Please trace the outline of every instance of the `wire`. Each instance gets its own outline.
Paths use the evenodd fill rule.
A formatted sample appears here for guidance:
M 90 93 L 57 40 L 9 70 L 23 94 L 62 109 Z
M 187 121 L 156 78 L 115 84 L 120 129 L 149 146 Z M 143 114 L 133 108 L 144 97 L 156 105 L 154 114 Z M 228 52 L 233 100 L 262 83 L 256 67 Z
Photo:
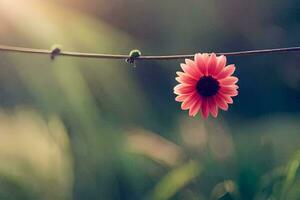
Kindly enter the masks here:
M 0 45 L 0 51 L 9 52 L 14 52 L 34 54 L 43 54 L 50 55 L 52 59 L 56 56 L 82 57 L 87 58 L 111 59 L 126 59 L 131 58 L 130 55 L 112 54 L 85 53 L 80 52 L 62 51 L 58 48 L 56 48 L 52 50 L 42 49 L 38 49 L 19 47 Z M 232 52 L 216 53 L 217 55 L 234 56 L 252 55 L 257 54 L 277 53 L 282 52 L 293 52 L 300 51 L 300 47 L 287 47 L 289 48 L 284 48 L 266 49 L 256 50 L 240 51 Z M 186 55 L 168 55 L 146 56 L 140 56 L 133 59 L 135 60 L 172 60 L 189 58 L 193 58 L 194 56 L 195 55 L 188 54 Z

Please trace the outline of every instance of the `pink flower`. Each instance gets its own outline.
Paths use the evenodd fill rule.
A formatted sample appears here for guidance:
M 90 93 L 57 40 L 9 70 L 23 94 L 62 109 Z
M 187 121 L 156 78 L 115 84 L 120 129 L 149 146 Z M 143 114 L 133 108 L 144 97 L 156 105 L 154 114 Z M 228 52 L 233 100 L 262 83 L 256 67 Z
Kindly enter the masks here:
M 239 81 L 237 77 L 231 76 L 235 72 L 235 67 L 233 64 L 226 66 L 226 56 L 217 56 L 213 53 L 211 54 L 203 53 L 205 54 L 196 53 L 193 60 L 187 59 L 181 65 L 183 72 L 177 72 L 178 77 L 175 78 L 179 83 L 174 89 L 174 93 L 178 95 L 175 100 L 181 102 L 182 102 L 181 107 L 184 111 L 189 109 L 189 116 L 195 116 L 200 110 L 204 118 L 208 118 L 209 112 L 213 117 L 217 117 L 219 107 L 223 110 L 228 110 L 228 105 L 233 103 L 232 97 L 238 95 L 238 86 L 235 84 Z

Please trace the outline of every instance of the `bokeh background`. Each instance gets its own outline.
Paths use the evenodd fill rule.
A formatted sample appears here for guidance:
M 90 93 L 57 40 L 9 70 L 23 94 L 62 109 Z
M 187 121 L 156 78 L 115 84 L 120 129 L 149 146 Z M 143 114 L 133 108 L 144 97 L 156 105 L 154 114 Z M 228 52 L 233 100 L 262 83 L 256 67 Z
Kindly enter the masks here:
M 235 57 L 228 57 L 229 62 L 237 65 L 236 75 L 239 79 L 240 92 L 227 112 L 220 112 L 218 119 L 203 120 L 200 116 L 191 119 L 185 111 L 181 111 L 179 103 L 174 101 L 175 72 L 179 70 L 179 61 L 148 61 L 138 62 L 136 67 L 119 60 L 107 60 L 60 57 L 52 61 L 49 56 L 0 52 L 0 200 L 24 199 L 63 200 L 101 199 L 106 200 L 129 199 L 184 199 L 191 200 L 268 199 L 293 200 L 300 199 L 300 179 L 299 175 L 300 147 L 300 53 L 288 53 Z M 0 44 L 48 49 L 54 44 L 61 44 L 64 50 L 87 52 L 126 54 L 133 48 L 139 48 L 144 55 L 190 54 L 197 52 L 220 52 L 295 46 L 300 45 L 300 4 L 298 0 L 279 1 L 205 0 L 51 0 L 0 0 Z

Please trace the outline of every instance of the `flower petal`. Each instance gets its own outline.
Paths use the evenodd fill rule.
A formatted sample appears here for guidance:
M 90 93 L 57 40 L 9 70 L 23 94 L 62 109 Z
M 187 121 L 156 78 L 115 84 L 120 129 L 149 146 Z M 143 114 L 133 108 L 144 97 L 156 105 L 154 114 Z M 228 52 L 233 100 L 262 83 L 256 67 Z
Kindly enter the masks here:
M 178 84 L 178 85 L 174 87 L 174 93 L 177 94 L 186 94 L 194 92 L 195 88 L 195 86 L 183 84 Z
M 225 91 L 227 92 L 220 91 L 223 93 L 230 96 L 230 97 L 237 96 L 238 95 L 238 91 L 236 90 L 232 91 Z
M 202 54 L 198 53 L 196 53 L 194 57 L 195 62 L 198 69 L 201 73 L 203 75 L 205 71 L 205 65 L 206 65 L 202 56 Z
M 194 57 L 195 59 L 196 64 L 202 75 L 207 75 L 208 71 L 207 72 L 208 61 L 209 57 L 207 53 L 202 54 L 198 53 L 194 55 L 196 56 Z
M 185 59 L 185 61 L 186 65 L 191 66 L 194 71 L 195 69 L 195 73 L 198 75 L 196 76 L 202 76 L 202 74 L 198 68 L 196 62 L 190 59 Z
M 197 69 L 195 69 L 195 67 L 182 63 L 180 65 L 183 71 L 189 75 L 190 76 L 195 77 L 193 78 L 198 79 L 200 75 L 200 71 L 199 73 Z
M 213 75 L 217 66 L 217 58 L 215 53 L 213 53 L 209 56 L 208 65 L 208 75 Z
M 201 109 L 203 118 L 207 118 L 209 113 L 209 109 L 208 105 L 207 98 L 203 98 L 202 104 L 201 105 Z
M 189 109 L 192 105 L 197 99 L 198 98 L 198 94 L 196 92 L 194 93 L 183 101 L 181 105 L 181 109 L 184 110 L 185 110 Z
M 231 97 L 230 96 L 230 95 L 225 94 L 219 91 L 217 95 L 225 101 L 226 103 L 231 104 L 233 103 L 233 101 Z
M 215 95 L 217 96 L 214 96 L 214 98 L 219 108 L 221 108 L 221 109 L 226 111 L 227 109 L 228 111 L 228 105 L 224 99 L 222 99 L 219 95 Z
M 235 70 L 235 66 L 233 64 L 231 65 L 226 66 L 228 67 L 223 68 L 223 70 L 215 77 L 218 79 L 222 79 L 227 77 L 233 74 Z
M 233 76 L 228 76 L 230 77 L 227 77 L 223 79 L 219 80 L 219 83 L 222 85 L 232 85 L 238 82 L 238 78 Z
M 239 86 L 233 85 L 233 86 L 229 86 L 225 87 L 223 85 L 220 89 L 220 92 L 224 94 L 226 94 L 230 96 L 234 96 L 238 95 L 237 87 Z
M 198 112 L 201 106 L 201 104 L 202 100 L 200 96 L 198 97 L 200 98 L 196 101 L 195 102 L 190 108 L 189 113 L 189 115 L 194 117 Z
M 179 83 L 183 83 L 191 85 L 196 84 L 197 81 L 194 77 L 190 76 L 186 73 L 181 72 L 177 72 L 175 73 L 179 76 L 175 78 Z
M 232 85 L 224 85 L 220 87 L 228 90 L 230 90 L 234 89 L 235 90 L 239 88 L 239 86 L 234 84 Z
M 222 70 L 226 65 L 227 61 L 226 57 L 223 55 L 219 56 L 217 58 L 217 64 L 214 74 L 214 76 L 217 76 Z
M 187 98 L 193 94 L 182 94 L 178 96 L 175 98 L 175 101 L 182 102 Z
M 213 97 L 209 97 L 211 98 L 208 98 L 208 103 L 210 112 L 212 115 L 212 116 L 216 118 L 218 114 L 218 110 L 217 105 L 214 98 Z

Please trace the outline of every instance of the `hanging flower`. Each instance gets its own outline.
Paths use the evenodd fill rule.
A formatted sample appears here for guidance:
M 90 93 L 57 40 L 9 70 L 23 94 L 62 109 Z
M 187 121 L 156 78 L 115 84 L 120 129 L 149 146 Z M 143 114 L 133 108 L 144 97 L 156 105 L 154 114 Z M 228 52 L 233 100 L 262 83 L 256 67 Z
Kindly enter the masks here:
M 174 92 L 177 96 L 175 100 L 181 102 L 182 102 L 181 107 L 184 111 L 189 109 L 189 116 L 195 116 L 200 110 L 204 118 L 208 118 L 209 112 L 213 117 L 217 117 L 219 107 L 223 110 L 228 110 L 228 105 L 233 103 L 232 97 L 238 95 L 238 86 L 235 84 L 239 81 L 237 77 L 231 76 L 235 72 L 235 67 L 233 64 L 226 66 L 226 56 L 217 56 L 213 53 L 211 54 L 203 53 L 205 54 L 196 53 L 193 60 L 187 59 L 181 65 L 183 72 L 177 72 L 178 77 L 175 79 L 180 83 L 174 88 Z

